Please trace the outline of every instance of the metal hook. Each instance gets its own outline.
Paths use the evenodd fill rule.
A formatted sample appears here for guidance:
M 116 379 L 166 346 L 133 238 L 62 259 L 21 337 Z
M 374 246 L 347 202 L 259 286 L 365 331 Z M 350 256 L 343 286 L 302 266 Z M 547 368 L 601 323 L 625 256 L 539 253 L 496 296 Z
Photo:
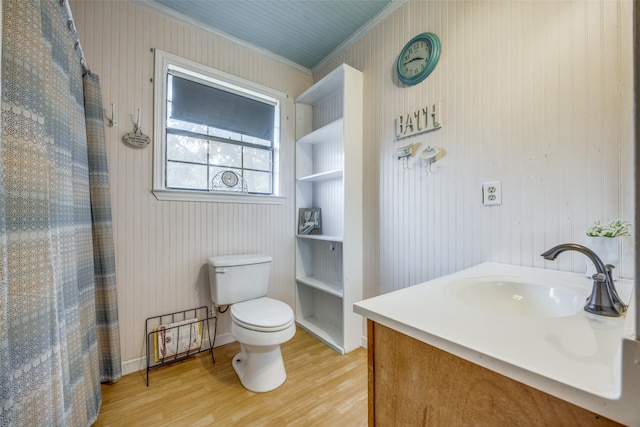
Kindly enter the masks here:
M 140 108 L 138 108 L 137 111 L 137 118 L 136 122 L 133 123 L 134 125 L 134 132 L 137 133 L 141 133 L 140 120 L 141 115 L 140 110 Z M 133 122 L 133 120 L 131 121 Z
M 105 115 L 105 116 L 107 119 L 107 125 L 110 127 L 115 127 L 113 126 L 117 125 L 117 121 L 115 119 L 115 107 L 114 103 L 111 103 L 111 116 L 110 118 Z
M 422 162 L 426 173 L 436 173 L 439 168 L 434 165 L 439 158 L 441 152 L 439 148 L 435 147 L 428 146 L 421 154 Z
M 411 156 L 407 156 L 402 159 L 403 161 L 403 169 L 407 170 L 411 170 L 412 169 L 411 162 Z

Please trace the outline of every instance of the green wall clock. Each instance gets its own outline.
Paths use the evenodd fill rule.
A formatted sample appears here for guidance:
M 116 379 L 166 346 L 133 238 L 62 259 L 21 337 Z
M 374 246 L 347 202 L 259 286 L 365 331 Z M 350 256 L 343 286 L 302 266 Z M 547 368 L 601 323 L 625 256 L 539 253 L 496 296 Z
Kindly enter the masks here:
M 412 38 L 404 47 L 400 53 L 397 62 L 397 72 L 400 81 L 407 85 L 414 85 L 424 80 L 435 68 L 439 59 L 441 48 L 440 42 L 438 38 L 435 34 L 426 32 L 418 35 Z

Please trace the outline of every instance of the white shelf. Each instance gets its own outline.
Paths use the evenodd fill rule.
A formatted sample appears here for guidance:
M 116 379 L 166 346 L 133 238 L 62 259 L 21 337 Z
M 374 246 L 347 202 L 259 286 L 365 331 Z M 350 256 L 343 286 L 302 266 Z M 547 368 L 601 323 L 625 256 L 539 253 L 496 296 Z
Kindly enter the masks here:
M 303 145 L 311 145 L 320 144 L 331 140 L 341 136 L 343 132 L 343 124 L 344 122 L 342 118 L 336 120 L 302 137 L 297 141 L 298 144 Z
M 302 319 L 299 319 L 295 322 L 301 327 L 318 338 L 336 351 L 341 354 L 345 354 L 342 342 L 342 331 L 314 316 Z
M 334 170 L 318 173 L 311 175 L 305 176 L 297 179 L 297 181 L 302 182 L 317 182 L 330 180 L 335 179 L 341 179 L 343 176 L 343 172 L 342 168 L 337 170 Z
M 330 235 L 309 235 L 297 234 L 297 237 L 301 239 L 316 240 L 335 242 L 341 243 L 343 241 L 343 237 L 342 236 Z
M 295 102 L 302 104 L 315 104 L 323 99 L 328 95 L 342 89 L 344 85 L 345 65 L 343 64 L 324 77 L 296 98 Z
M 319 290 L 326 293 L 342 298 L 344 293 L 342 284 L 335 282 L 331 282 L 318 279 L 314 277 L 299 277 L 295 279 L 299 284 L 311 287 Z
M 363 111 L 363 85 L 361 72 L 343 64 L 302 94 L 296 100 L 296 194 L 296 216 L 301 208 L 315 207 L 322 209 L 324 235 L 297 235 L 295 240 L 296 252 L 296 323 L 341 354 L 354 350 L 362 344 L 362 317 L 353 311 L 353 304 L 363 298 L 363 197 L 362 193 Z

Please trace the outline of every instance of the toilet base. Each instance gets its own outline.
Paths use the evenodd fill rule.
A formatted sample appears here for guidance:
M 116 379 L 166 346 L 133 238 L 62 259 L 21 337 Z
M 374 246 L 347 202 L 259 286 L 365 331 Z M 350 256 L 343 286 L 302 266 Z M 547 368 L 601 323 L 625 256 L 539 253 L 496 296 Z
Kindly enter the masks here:
M 240 380 L 243 386 L 247 389 L 254 392 L 268 392 L 278 387 L 283 384 L 286 378 L 286 374 L 280 348 L 280 345 L 260 346 L 254 346 L 241 343 L 241 352 L 236 355 L 233 360 L 232 365 Z

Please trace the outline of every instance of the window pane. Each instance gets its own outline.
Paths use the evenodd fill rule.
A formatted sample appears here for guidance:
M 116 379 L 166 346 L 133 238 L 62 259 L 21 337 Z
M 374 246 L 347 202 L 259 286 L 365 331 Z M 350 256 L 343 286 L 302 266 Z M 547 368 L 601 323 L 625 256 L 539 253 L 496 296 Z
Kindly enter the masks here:
M 171 162 L 167 162 L 167 169 L 166 173 L 167 179 L 167 188 L 175 188 L 201 190 L 208 190 L 207 169 L 207 165 L 199 165 Z
M 185 78 L 174 75 L 171 80 L 173 109 L 171 117 L 195 123 L 199 123 L 241 134 L 249 135 L 263 139 L 273 140 L 274 132 L 275 105 L 246 96 L 235 93 L 232 89 L 227 90 L 221 89 Z
M 234 167 L 240 168 L 242 159 L 242 147 L 237 145 L 213 141 L 210 141 L 210 159 L 209 163 L 212 165 Z
M 271 157 L 272 151 L 254 148 L 245 147 L 244 158 L 244 168 L 261 170 L 266 171 L 271 171 Z
M 171 134 L 167 134 L 167 159 L 181 161 L 207 164 L 207 156 L 208 142 L 205 140 L 179 135 Z
M 203 125 L 200 125 L 184 121 L 167 118 L 167 128 L 187 131 L 207 135 L 207 126 Z
M 248 186 L 249 192 L 253 193 L 257 193 L 272 194 L 272 189 L 271 174 L 266 172 L 262 172 L 250 171 L 244 170 L 244 177 L 246 181 Z
M 272 142 L 271 141 L 258 138 L 245 135 L 242 135 L 242 142 L 246 142 L 249 143 L 256 145 L 261 145 L 266 147 L 270 147 L 272 146 Z
M 208 134 L 214 136 L 215 136 L 221 139 L 225 139 L 237 141 L 241 141 L 242 139 L 242 135 L 238 133 L 233 132 L 217 128 L 212 127 L 208 129 Z

